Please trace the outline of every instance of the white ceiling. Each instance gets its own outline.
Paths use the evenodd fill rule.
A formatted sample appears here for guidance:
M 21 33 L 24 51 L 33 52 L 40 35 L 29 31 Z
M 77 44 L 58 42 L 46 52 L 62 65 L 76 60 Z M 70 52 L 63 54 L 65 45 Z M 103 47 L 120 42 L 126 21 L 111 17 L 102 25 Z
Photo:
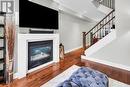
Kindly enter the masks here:
M 84 16 L 85 16 L 92 19 L 93 20 L 98 21 L 102 19 L 105 15 L 105 14 L 99 11 L 92 2 L 92 0 L 52 0 L 58 3 L 60 5 L 72 10 L 78 13 L 79 15 Z

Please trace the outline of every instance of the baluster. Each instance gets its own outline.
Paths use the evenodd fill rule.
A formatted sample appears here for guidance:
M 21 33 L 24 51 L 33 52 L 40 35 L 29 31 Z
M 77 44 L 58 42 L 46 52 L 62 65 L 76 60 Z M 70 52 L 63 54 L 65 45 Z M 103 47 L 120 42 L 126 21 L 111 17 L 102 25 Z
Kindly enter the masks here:
M 99 35 L 100 35 L 98 30 L 97 33 L 97 37 L 99 40 Z
M 88 43 L 87 47 L 91 46 L 90 45 L 90 32 L 88 35 Z
M 93 34 L 94 33 L 90 32 L 90 41 L 91 41 L 90 45 L 94 44 L 93 43 Z
M 96 38 L 98 38 L 98 32 L 96 35 Z M 97 30 L 96 31 L 98 30 L 98 24 L 97 26 Z
M 109 23 L 112 21 L 109 22 L 108 33 L 110 33 L 111 24 Z M 111 18 L 109 14 L 109 16 L 109 21 Z
M 100 38 L 100 32 L 98 33 L 98 38 Z M 99 24 L 99 29 L 101 28 Z M 100 31 L 100 30 L 99 30 Z
M 89 32 L 88 39 L 89 37 L 88 42 L 88 46 L 91 46 L 91 39 L 90 34 Z
M 114 24 L 112 19 L 111 22 L 111 29 L 112 29 L 113 24 Z M 112 11 L 111 18 L 113 18 L 113 13 Z M 110 31 L 111 31 L 111 30 L 110 30 Z
M 85 51 L 86 47 L 86 32 L 83 32 L 83 48 Z
M 96 33 L 92 35 L 94 36 L 93 37 L 92 44 L 96 43 L 95 42 Z
M 102 37 L 104 37 L 104 27 L 103 25 L 104 25 L 104 21 L 104 19 L 102 23 L 103 23 L 102 26 L 103 26 L 102 28 L 103 28 L 102 31 Z
M 103 36 L 106 36 L 106 25 L 104 26 L 105 28 L 105 35 Z M 109 17 L 106 17 L 105 21 L 105 25 L 107 22 L 107 18 Z
M 104 38 L 105 36 L 105 30 L 106 26 L 104 26 Z M 104 25 L 106 21 L 107 20 L 104 20 Z
M 101 35 L 100 34 L 100 29 L 98 32 L 98 40 L 99 40 Z
M 112 20 L 112 26 L 111 27 L 113 26 L 114 23 L 113 23 L 113 20 Z M 112 12 L 112 18 L 113 18 L 113 12 Z M 111 29 L 112 29 L 112 28 Z
M 100 31 L 100 38 L 102 38 L 102 31 L 101 33 L 102 28 Z M 100 27 L 101 29 L 101 25 L 100 23 Z M 101 23 L 102 23 L 102 22 L 101 21 Z
M 110 30 L 109 30 L 111 33 L 112 23 L 112 19 L 110 22 Z M 111 20 L 112 18 L 112 13 L 111 15 Z
M 103 37 L 103 27 L 101 30 L 101 40 Z

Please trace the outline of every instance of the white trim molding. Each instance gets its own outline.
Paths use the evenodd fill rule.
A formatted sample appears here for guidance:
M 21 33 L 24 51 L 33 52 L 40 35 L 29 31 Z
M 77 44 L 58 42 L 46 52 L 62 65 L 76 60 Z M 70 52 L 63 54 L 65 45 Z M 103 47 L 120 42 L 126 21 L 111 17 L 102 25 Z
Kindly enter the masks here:
M 59 34 L 18 34 L 18 44 L 17 51 L 18 49 L 18 54 L 17 58 L 18 58 L 17 64 L 18 62 L 18 67 L 17 67 L 18 69 L 17 74 L 18 72 L 17 77 L 20 78 L 26 77 L 26 74 L 29 72 L 31 72 L 37 69 L 39 69 L 43 67 L 49 65 L 47 64 L 51 64 L 49 62 L 38 67 L 34 69 L 29 71 L 27 67 L 28 67 L 28 61 L 27 63 L 28 59 L 28 42 L 42 41 L 49 40 L 53 40 L 53 59 L 51 63 L 54 62 L 52 63 L 57 62 L 59 62 Z
M 16 72 L 15 74 L 14 72 L 13 79 L 17 79 L 18 77 L 18 73 Z
M 77 50 L 83 47 L 81 46 L 71 49 L 68 50 L 64 52 L 66 53 L 70 53 L 69 52 Z
M 96 62 L 110 66 L 122 69 L 130 71 L 130 67 L 125 65 L 111 62 L 110 61 L 102 60 L 94 58 L 87 57 L 83 55 L 81 55 L 81 58 L 84 59 Z

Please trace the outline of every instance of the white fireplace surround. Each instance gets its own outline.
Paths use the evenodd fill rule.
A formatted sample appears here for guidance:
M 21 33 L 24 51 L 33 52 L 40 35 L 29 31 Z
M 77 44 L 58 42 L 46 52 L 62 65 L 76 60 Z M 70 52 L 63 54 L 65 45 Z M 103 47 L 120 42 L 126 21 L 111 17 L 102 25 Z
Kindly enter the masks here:
M 18 34 L 18 50 L 17 48 L 18 52 L 18 62 L 17 60 L 18 67 L 17 78 L 20 78 L 18 79 L 25 77 L 27 73 L 34 71 L 43 67 L 51 63 L 58 62 L 59 60 L 59 34 Z M 46 41 L 44 40 L 53 40 L 53 61 L 46 63 L 35 68 L 28 71 L 28 42 L 42 41 Z

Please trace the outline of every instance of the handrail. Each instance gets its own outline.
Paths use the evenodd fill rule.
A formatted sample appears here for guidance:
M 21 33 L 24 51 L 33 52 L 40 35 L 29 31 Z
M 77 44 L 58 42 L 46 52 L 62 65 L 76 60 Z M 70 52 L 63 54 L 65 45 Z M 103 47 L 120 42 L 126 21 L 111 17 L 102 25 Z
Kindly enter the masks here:
M 94 34 L 93 32 L 93 35 L 98 32 L 100 30 L 112 20 L 116 17 L 115 16 L 113 17 L 106 23 L 96 31 L 95 32 Z
M 112 13 L 116 10 L 113 10 L 107 15 L 99 22 L 90 30 L 84 35 L 87 35 L 89 33 L 97 26 L 105 19 Z
M 109 33 L 112 31 L 110 30 L 115 28 L 111 28 L 114 24 L 114 20 L 113 20 L 115 17 L 114 11 L 116 10 L 113 10 L 108 14 L 98 23 L 90 30 L 87 32 L 83 32 L 83 45 L 84 51 L 86 49 L 86 45 L 89 46 L 93 45 L 95 43 L 99 40 L 101 39 Z M 106 30 L 108 24 L 109 28 Z

